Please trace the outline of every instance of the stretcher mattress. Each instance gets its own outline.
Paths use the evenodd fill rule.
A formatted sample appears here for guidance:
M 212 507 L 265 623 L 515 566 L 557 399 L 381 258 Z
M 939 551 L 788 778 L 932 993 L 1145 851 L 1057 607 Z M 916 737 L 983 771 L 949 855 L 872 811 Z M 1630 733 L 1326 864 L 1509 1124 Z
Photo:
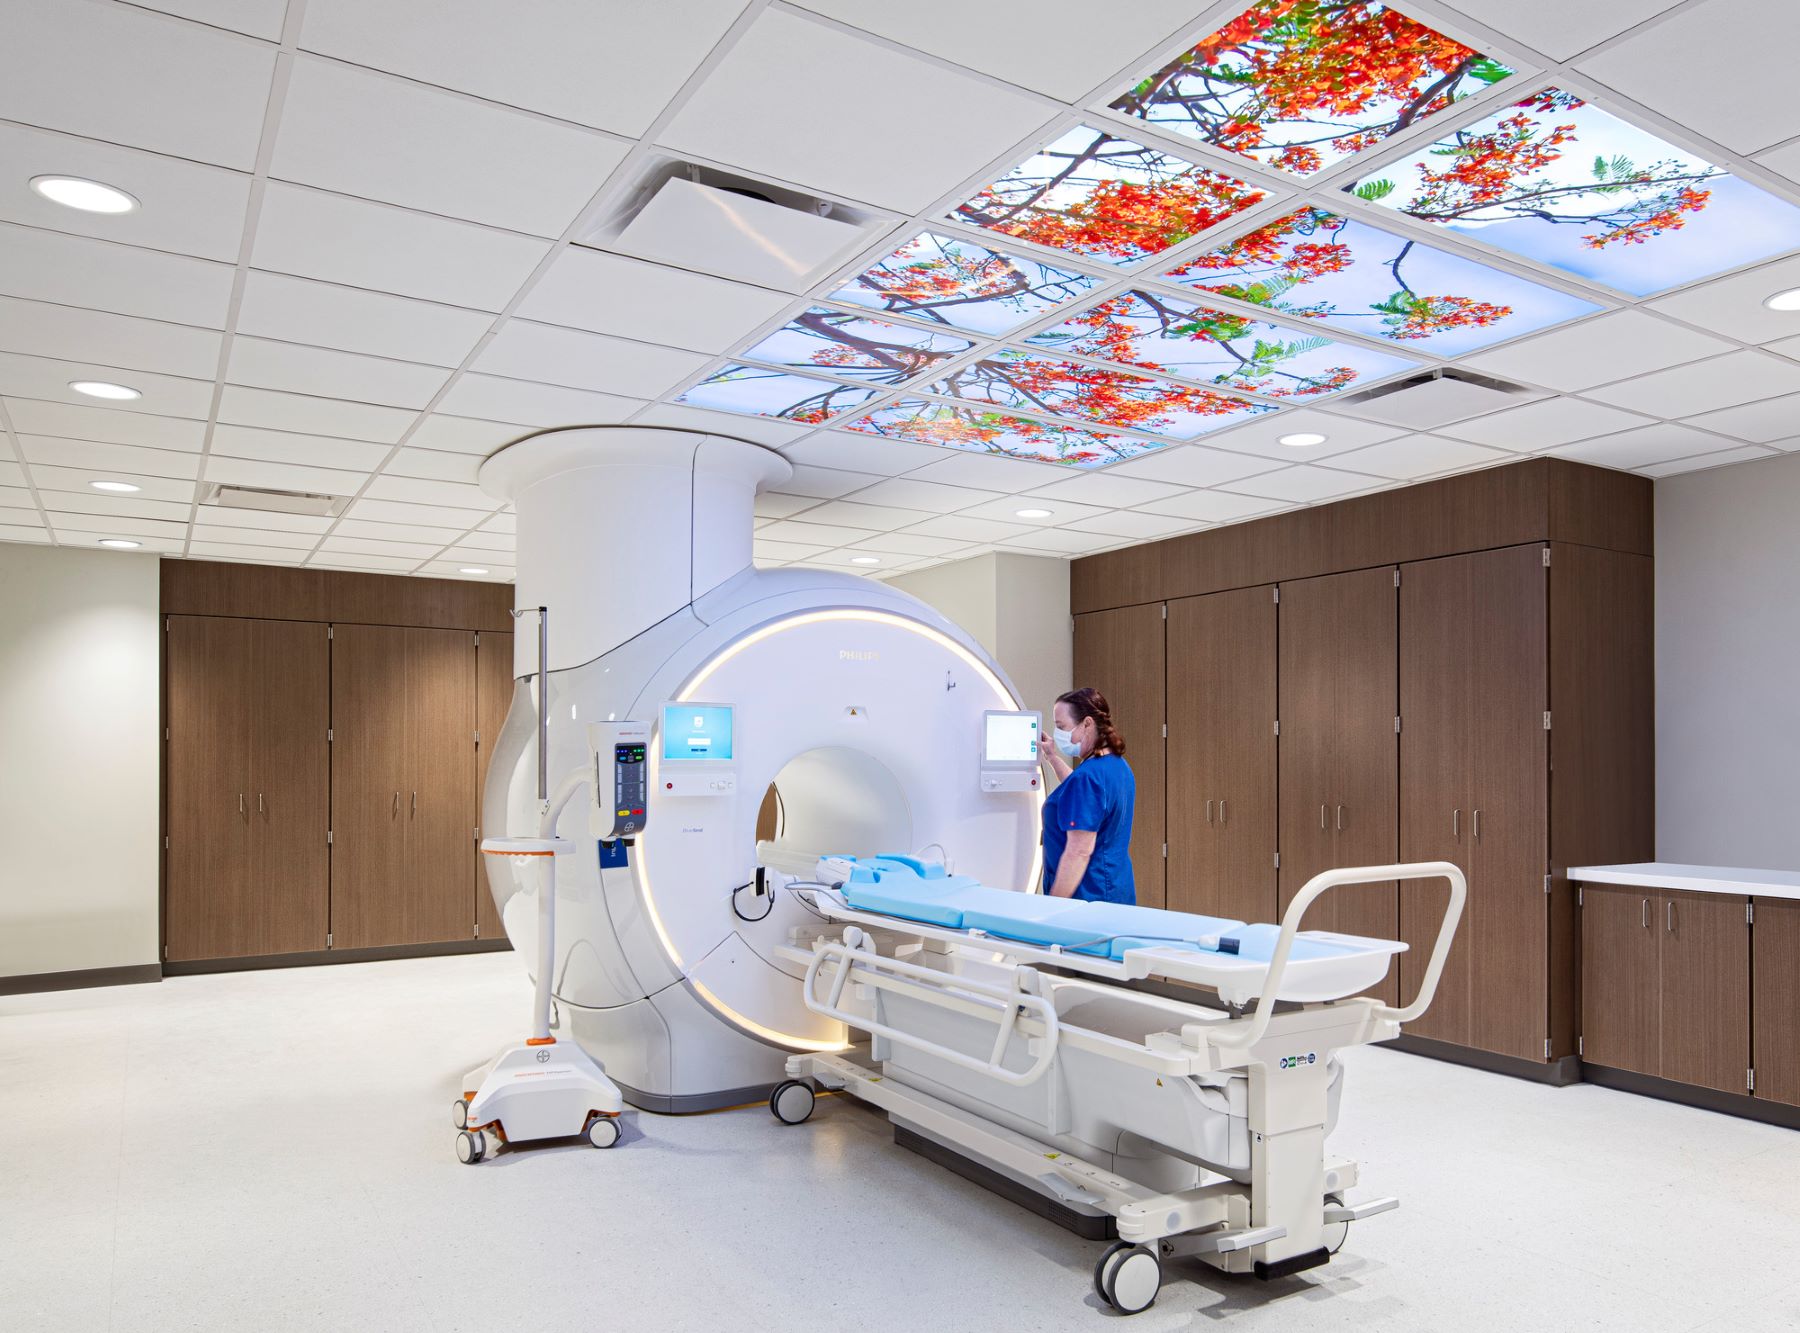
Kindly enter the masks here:
M 976 931 L 1005 940 L 1122 960 L 1127 950 L 1156 948 L 1231 955 L 1246 961 L 1269 961 L 1280 927 L 1132 905 L 1047 897 L 983 885 L 968 876 L 948 875 L 941 866 L 910 857 L 840 858 L 852 862 L 851 875 L 840 889 L 851 908 L 944 928 Z M 1296 961 L 1337 957 L 1359 951 L 1323 940 L 1295 938 L 1291 957 Z

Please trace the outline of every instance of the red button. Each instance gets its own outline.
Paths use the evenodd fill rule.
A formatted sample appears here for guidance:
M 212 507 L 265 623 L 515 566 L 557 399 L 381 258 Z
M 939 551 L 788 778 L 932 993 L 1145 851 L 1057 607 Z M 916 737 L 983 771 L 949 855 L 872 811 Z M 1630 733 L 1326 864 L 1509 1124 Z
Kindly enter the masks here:
M 665 783 L 666 789 L 673 790 L 673 783 Z

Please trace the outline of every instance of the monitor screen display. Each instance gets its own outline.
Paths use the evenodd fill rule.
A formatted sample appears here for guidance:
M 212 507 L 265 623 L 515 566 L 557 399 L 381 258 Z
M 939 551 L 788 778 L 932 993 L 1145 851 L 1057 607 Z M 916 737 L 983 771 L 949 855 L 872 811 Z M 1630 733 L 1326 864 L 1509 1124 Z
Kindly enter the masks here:
M 731 760 L 733 756 L 733 708 L 729 705 L 673 703 L 664 706 L 662 714 L 662 740 L 661 757 L 665 760 Z
M 984 716 L 983 762 L 987 764 L 1028 764 L 1037 761 L 1041 718 L 1037 712 L 1010 712 L 988 711 Z

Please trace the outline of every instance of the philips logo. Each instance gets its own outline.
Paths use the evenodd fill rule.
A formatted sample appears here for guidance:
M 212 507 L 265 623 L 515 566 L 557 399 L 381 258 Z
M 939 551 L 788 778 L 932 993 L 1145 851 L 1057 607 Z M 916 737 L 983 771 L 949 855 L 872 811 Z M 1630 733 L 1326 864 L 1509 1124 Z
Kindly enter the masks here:
M 1301 1055 L 1284 1056 L 1280 1059 L 1278 1067 L 1283 1070 L 1288 1070 L 1315 1064 L 1317 1059 L 1316 1053 L 1309 1052 Z
M 838 653 L 838 660 L 845 661 L 871 662 L 879 659 L 879 651 L 871 650 L 859 650 L 841 649 Z

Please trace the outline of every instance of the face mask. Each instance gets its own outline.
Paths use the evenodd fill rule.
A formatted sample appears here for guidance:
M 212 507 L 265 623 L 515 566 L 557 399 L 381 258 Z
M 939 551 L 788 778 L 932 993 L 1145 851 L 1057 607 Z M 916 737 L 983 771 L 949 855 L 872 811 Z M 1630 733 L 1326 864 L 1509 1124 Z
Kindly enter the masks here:
M 1071 733 L 1061 728 L 1055 728 L 1053 739 L 1057 749 L 1067 758 L 1079 758 L 1081 754 L 1080 746 L 1074 741 Z

